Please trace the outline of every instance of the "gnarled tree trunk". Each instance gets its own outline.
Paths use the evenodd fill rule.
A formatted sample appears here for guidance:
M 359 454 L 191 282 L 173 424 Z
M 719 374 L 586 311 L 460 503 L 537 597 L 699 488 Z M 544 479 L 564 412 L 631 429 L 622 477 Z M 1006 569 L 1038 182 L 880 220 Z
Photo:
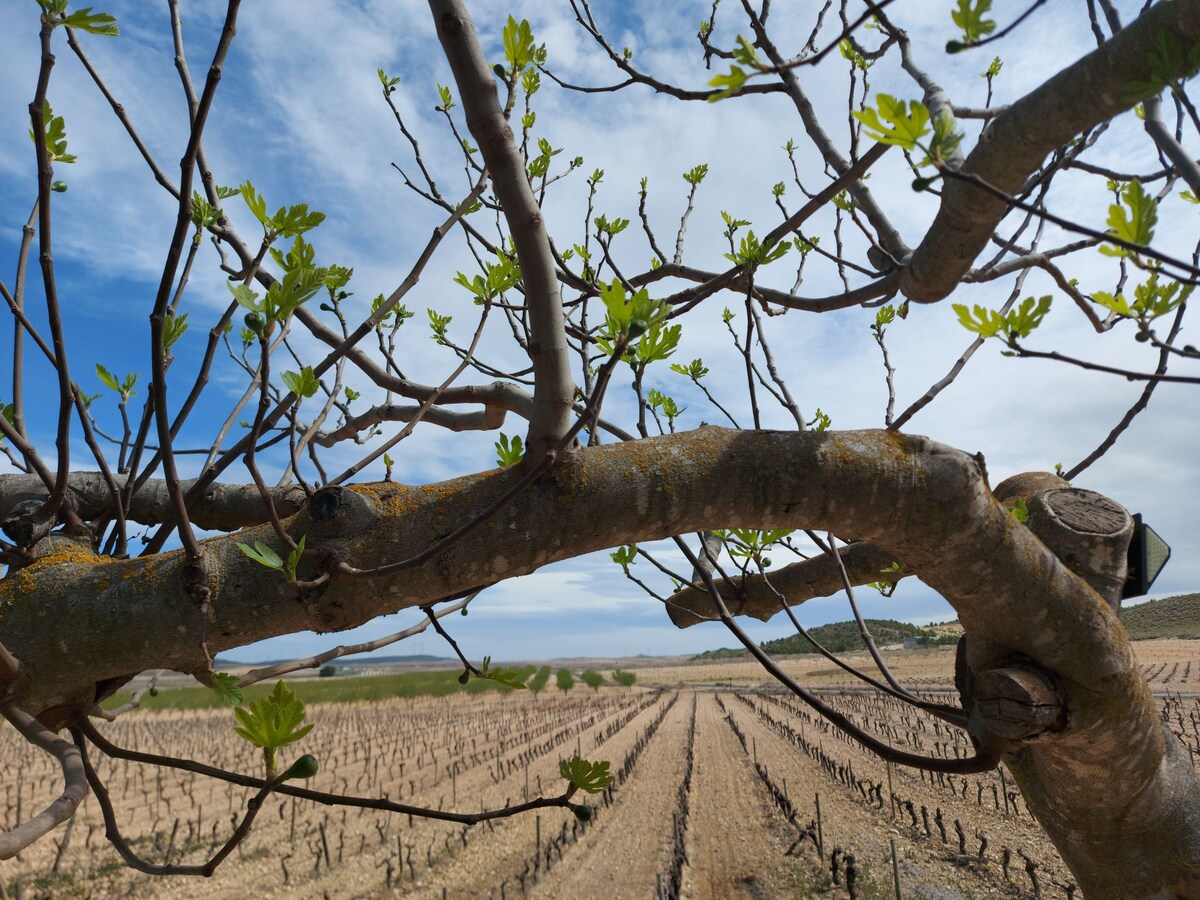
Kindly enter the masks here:
M 215 613 L 206 631 L 212 652 L 303 629 L 330 631 L 353 627 L 375 616 L 457 595 L 588 551 L 719 527 L 810 528 L 857 535 L 903 563 L 953 604 L 969 638 L 966 659 L 976 681 L 998 683 L 1013 667 L 1045 682 L 1064 713 L 1051 727 L 1023 737 L 994 731 L 989 705 L 968 700 L 977 739 L 1002 743 L 1030 808 L 1046 828 L 1089 897 L 1188 895 L 1200 882 L 1200 786 L 1178 741 L 1163 729 L 1123 628 L 1110 605 L 991 494 L 980 460 L 923 438 L 878 431 L 837 433 L 739 432 L 707 427 L 687 433 L 578 451 L 444 552 L 408 570 L 384 577 L 334 576 L 319 588 L 301 589 L 242 555 L 234 541 L 278 543 L 267 525 L 206 542 L 207 577 Z M 183 594 L 181 553 L 107 562 L 61 542 L 52 553 L 0 583 L 0 639 L 23 662 L 23 703 L 53 722 L 56 709 L 92 701 L 99 683 L 150 668 L 201 669 L 200 612 Z M 411 556 L 487 508 L 522 476 L 519 466 L 417 488 L 388 482 L 324 491 L 288 523 L 290 533 L 328 556 L 362 568 Z

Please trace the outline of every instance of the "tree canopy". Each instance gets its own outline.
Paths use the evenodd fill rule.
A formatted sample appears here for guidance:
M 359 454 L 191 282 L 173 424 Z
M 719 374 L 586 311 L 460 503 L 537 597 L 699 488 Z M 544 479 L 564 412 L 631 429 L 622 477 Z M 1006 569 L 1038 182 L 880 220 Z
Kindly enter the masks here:
M 436 0 L 385 25 L 346 10 L 324 27 L 256 10 L 197 8 L 185 29 L 176 3 L 152 26 L 136 6 L 105 11 L 39 0 L 4 9 L 4 42 L 29 91 L 5 112 L 3 275 L 12 366 L 1 408 L 0 711 L 26 738 L 62 762 L 63 797 L 0 839 L 4 859 L 66 820 L 99 779 L 87 754 L 121 755 L 94 722 L 98 702 L 147 669 L 186 671 L 233 705 L 242 736 L 263 751 L 264 777 L 205 771 L 261 790 L 238 832 L 248 831 L 261 799 L 320 763 L 290 748 L 312 727 L 282 681 L 268 698 L 243 703 L 244 686 L 435 630 L 474 678 L 519 690 L 531 674 L 461 650 L 450 613 L 483 610 L 511 579 L 602 550 L 613 576 L 679 629 L 718 619 L 791 691 L 886 759 L 939 771 L 978 772 L 1004 761 L 1088 897 L 1200 894 L 1200 784 L 1182 745 L 1160 722 L 1119 619 L 1135 503 L 1188 522 L 1199 354 L 1183 329 L 1200 262 L 1193 217 L 1200 196 L 1199 117 L 1187 88 L 1200 63 L 1200 0 L 992 10 L 990 2 L 656 5 L 652 11 L 565 0 L 570 26 L 542 11 L 472 20 L 463 0 Z M 928 758 L 883 745 L 785 676 L 739 622 L 781 614 L 802 633 L 791 607 L 843 591 L 874 654 L 854 591 L 891 597 L 917 579 L 951 605 L 963 625 L 954 705 L 921 700 L 880 665 L 872 684 L 967 731 L 976 753 L 968 759 Z M 422 613 L 415 625 L 233 678 L 213 670 L 216 653 L 288 634 L 343 632 L 405 609 Z M 555 805 L 604 786 L 606 762 L 563 761 L 563 793 L 480 813 L 423 812 L 465 823 Z M 344 88 L 340 32 L 405 34 L 366 74 L 373 96 Z M 316 28 L 321 62 L 300 76 L 294 48 Z M 166 866 L 158 874 L 208 874 L 237 844 L 237 834 L 204 867 Z M 312 146 L 301 154 L 284 137 L 299 122 Z M 598 627 L 587 607 L 569 610 L 580 633 Z M 118 31 L 127 13 L 145 36 L 136 46 Z M 169 74 L 183 97 L 144 91 Z M 255 143 L 269 147 L 258 172 L 246 164 Z

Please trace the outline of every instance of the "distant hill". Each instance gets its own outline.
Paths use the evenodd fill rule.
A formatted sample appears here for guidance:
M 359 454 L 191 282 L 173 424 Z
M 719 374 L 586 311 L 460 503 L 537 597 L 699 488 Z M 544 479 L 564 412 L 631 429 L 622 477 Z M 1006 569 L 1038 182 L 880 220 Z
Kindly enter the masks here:
M 1132 641 L 1162 638 L 1200 639 L 1200 593 L 1191 593 L 1147 602 L 1121 609 L 1120 617 Z M 955 643 L 961 628 L 956 621 L 939 625 L 923 627 L 892 620 L 867 619 L 866 622 L 877 646 L 899 643 L 907 636 L 924 637 L 927 644 Z M 816 627 L 808 630 L 810 635 L 831 652 L 842 653 L 865 649 L 854 621 L 845 621 Z M 774 656 L 815 653 L 811 645 L 797 634 L 762 644 L 763 649 Z M 701 660 L 742 658 L 747 655 L 744 649 L 723 648 L 696 655 L 692 659 Z
M 1131 639 L 1138 640 L 1170 637 L 1200 639 L 1200 593 L 1191 593 L 1143 603 L 1122 609 L 1120 617 Z
M 458 662 L 448 657 L 415 654 L 413 655 L 367 656 L 349 656 L 334 660 L 333 664 L 340 668 L 346 666 L 367 666 L 446 663 Z M 248 662 L 242 662 L 219 656 L 215 663 L 217 668 L 261 667 L 291 661 L 286 659 Z
M 956 635 L 939 634 L 935 628 L 918 626 L 893 620 L 865 619 L 866 624 L 877 646 L 901 643 L 905 637 L 921 637 L 930 645 L 945 643 L 953 644 L 958 640 Z M 830 652 L 843 653 L 866 649 L 855 621 L 845 621 L 807 629 L 810 635 Z M 808 641 L 797 634 L 776 640 L 763 642 L 762 649 L 774 656 L 813 653 L 817 652 Z M 740 658 L 746 655 L 746 650 L 730 649 L 721 649 L 706 652 L 694 657 L 698 660 L 732 658 Z

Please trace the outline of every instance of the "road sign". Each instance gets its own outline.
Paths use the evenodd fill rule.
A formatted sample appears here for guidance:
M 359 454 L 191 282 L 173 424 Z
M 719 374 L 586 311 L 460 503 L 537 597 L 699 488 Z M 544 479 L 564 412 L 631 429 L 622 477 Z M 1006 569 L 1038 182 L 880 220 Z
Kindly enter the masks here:
M 1128 574 L 1122 595 L 1122 599 L 1146 595 L 1171 556 L 1171 549 L 1161 537 L 1143 522 L 1140 514 L 1134 514 L 1134 530 L 1128 553 Z

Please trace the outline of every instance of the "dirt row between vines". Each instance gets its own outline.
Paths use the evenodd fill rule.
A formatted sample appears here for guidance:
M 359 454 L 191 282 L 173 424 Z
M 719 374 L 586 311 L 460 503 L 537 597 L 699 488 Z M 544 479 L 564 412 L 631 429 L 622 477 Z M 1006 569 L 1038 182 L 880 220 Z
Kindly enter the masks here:
M 491 898 L 654 898 L 779 900 L 801 896 L 847 897 L 851 864 L 859 898 L 894 897 L 890 840 L 896 842 L 904 898 L 1034 897 L 1033 884 L 1021 853 L 1035 862 L 1042 897 L 1069 897 L 1070 875 L 1007 781 L 1008 798 L 996 773 L 943 780 L 897 766 L 889 767 L 784 694 L 687 691 L 536 700 L 512 698 L 494 705 L 464 700 L 315 708 L 312 751 L 325 761 L 314 788 L 462 810 L 499 807 L 538 793 L 560 791 L 559 761 L 578 752 L 592 760 L 609 760 L 619 782 L 603 794 L 575 796 L 595 812 L 585 824 L 567 810 L 550 809 L 468 827 L 427 819 L 269 798 L 249 838 L 211 879 L 146 877 L 125 869 L 102 840 L 94 797 L 85 802 L 59 877 L 47 877 L 63 829 L 0 869 L 10 891 L 19 879 L 27 897 L 244 897 L 328 897 Z M 124 830 L 145 859 L 200 862 L 211 853 L 210 838 L 224 840 L 248 793 L 187 775 L 104 761 L 100 767 L 112 788 Z M 158 748 L 211 745 L 218 764 L 251 772 L 254 759 L 235 761 L 217 740 L 230 738 L 229 715 L 141 714 L 123 727 L 131 743 Z M 829 694 L 855 722 L 898 748 L 957 756 L 960 742 L 876 698 Z M 58 782 L 45 769 L 23 797 L 26 812 L 49 800 Z M 32 770 L 28 757 L 19 770 L 28 779 Z M 1000 863 L 1008 849 L 1008 880 Z M 989 842 L 979 858 L 980 834 Z
M 927 806 L 930 816 L 941 810 L 950 843 L 943 843 L 936 827 L 928 837 L 920 825 L 915 827 L 901 807 L 893 818 L 888 796 L 886 764 L 851 743 L 820 733 L 808 737 L 827 757 L 844 765 L 852 764 L 855 778 L 882 784 L 882 801 L 865 799 L 861 790 L 841 783 L 771 725 L 750 706 L 725 693 L 723 697 L 728 713 L 747 739 L 747 750 L 778 787 L 784 785 L 802 825 L 816 818 L 816 797 L 820 798 L 824 859 L 818 860 L 826 875 L 831 873 L 830 858 L 837 847 L 855 857 L 860 896 L 894 896 L 890 840 L 896 840 L 902 896 L 940 898 L 1034 896 L 1018 849 L 1025 850 L 1038 864 L 1037 874 L 1043 897 L 1063 896 L 1072 879 L 1038 825 L 1031 818 L 1005 815 L 923 782 L 916 772 L 893 766 L 893 790 L 901 797 Z M 987 834 L 990 844 L 984 862 L 961 860 L 953 823 L 957 818 L 966 834 L 968 855 L 978 850 L 977 832 Z M 1004 880 L 999 858 L 1005 846 L 1011 849 L 1010 881 Z M 812 842 L 805 843 L 805 854 L 811 863 L 816 850 Z M 782 712 L 772 711 L 776 719 L 784 718 Z

